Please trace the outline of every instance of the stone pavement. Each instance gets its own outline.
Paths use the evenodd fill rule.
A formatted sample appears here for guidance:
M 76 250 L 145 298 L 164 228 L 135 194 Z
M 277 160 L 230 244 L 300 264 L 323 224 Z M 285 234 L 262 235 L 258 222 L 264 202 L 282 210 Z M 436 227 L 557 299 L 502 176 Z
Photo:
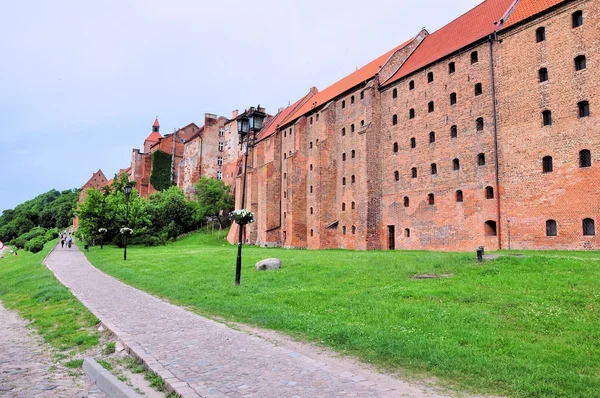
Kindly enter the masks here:
M 69 375 L 66 369 L 54 366 L 50 349 L 42 342 L 39 336 L 35 336 L 26 327 L 27 323 L 15 313 L 6 309 L 0 304 L 0 396 L 13 397 L 91 397 L 100 398 L 106 396 L 97 389 L 87 377 L 75 378 Z
M 56 247 L 44 262 L 67 287 L 111 330 L 134 355 L 139 357 L 183 397 L 223 397 L 227 396 L 260 397 L 441 397 L 435 390 L 372 372 L 349 362 L 310 357 L 288 347 L 274 344 L 259 337 L 231 329 L 225 325 L 202 317 L 124 284 L 96 269 L 77 248 L 65 249 Z

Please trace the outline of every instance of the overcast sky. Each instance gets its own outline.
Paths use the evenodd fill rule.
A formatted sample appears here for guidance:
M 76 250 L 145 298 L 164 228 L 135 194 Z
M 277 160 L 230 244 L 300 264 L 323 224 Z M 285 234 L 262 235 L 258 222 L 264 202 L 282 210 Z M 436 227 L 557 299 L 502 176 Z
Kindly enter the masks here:
M 213 1 L 197 0 L 109 0 L 97 2 L 52 0 L 0 1 L 0 212 L 53 188 L 61 190 L 80 187 L 101 167 L 109 179 L 120 168 L 129 167 L 132 148 L 142 148 L 155 116 L 159 117 L 162 134 L 192 122 L 202 124 L 204 112 L 230 117 L 232 109 L 242 109 L 261 103 L 271 113 L 306 94 L 311 86 L 322 89 L 416 34 L 423 26 L 432 32 L 481 2 L 477 0 L 296 0 Z

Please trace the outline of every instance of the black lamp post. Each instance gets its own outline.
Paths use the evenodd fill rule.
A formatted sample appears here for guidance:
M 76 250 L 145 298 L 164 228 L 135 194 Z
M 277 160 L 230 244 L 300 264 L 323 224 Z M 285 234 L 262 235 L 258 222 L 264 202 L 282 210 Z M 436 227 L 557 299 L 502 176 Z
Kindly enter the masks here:
M 244 158 L 243 175 L 243 179 L 241 195 L 241 209 L 244 209 L 245 203 L 246 180 L 247 174 L 247 162 L 249 150 L 254 144 L 256 134 L 262 127 L 263 121 L 267 115 L 260 110 L 260 104 L 256 109 L 253 107 L 248 111 L 238 117 L 237 122 L 238 131 L 240 143 L 243 151 Z M 241 276 L 243 234 L 244 224 L 240 225 L 238 224 L 239 228 L 238 241 L 238 249 L 236 262 L 235 285 L 239 287 Z
M 132 190 L 132 186 L 129 182 L 125 187 L 124 191 L 125 195 L 126 203 L 126 228 L 130 228 L 128 227 L 129 221 L 128 219 L 129 215 L 129 200 Z M 128 230 L 125 230 L 124 239 L 124 260 L 128 259 L 127 258 L 127 250 L 128 234 Z
M 103 198 L 102 203 L 102 223 L 105 224 L 106 216 L 105 218 L 106 206 L 106 198 Z M 103 249 L 103 237 L 105 232 L 102 231 L 101 234 L 100 241 L 101 245 L 101 249 Z M 104 229 L 104 227 L 100 227 L 103 229 Z

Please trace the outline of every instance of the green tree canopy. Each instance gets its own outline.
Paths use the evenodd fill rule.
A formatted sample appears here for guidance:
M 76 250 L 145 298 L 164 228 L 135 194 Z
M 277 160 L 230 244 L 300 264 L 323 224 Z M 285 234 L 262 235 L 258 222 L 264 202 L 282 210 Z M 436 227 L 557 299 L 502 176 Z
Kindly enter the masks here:
M 221 226 L 226 219 L 226 215 L 235 205 L 233 196 L 230 191 L 230 188 L 221 180 L 206 177 L 202 177 L 196 184 L 196 191 L 195 195 L 197 203 L 196 217 L 201 220 L 207 217 L 216 217 Z

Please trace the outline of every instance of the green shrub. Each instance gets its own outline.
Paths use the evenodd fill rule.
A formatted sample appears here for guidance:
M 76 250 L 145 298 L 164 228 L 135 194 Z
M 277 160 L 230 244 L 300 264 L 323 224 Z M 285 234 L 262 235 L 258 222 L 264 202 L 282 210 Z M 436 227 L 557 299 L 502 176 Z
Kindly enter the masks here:
M 27 241 L 39 237 L 44 237 L 47 231 L 45 228 L 37 227 L 35 227 L 28 231 L 28 232 L 24 233 L 17 238 L 20 239 Z
M 44 240 L 40 237 L 36 237 L 38 238 L 34 238 L 29 241 L 24 245 L 24 249 L 33 253 L 36 253 L 41 251 L 44 247 Z
M 47 242 L 55 239 L 58 238 L 59 234 L 57 229 L 56 228 L 47 230 L 44 236 L 44 240 Z
M 12 245 L 19 249 L 24 249 L 27 242 L 28 241 L 18 238 L 14 238 L 16 239 L 11 240 L 10 245 Z

